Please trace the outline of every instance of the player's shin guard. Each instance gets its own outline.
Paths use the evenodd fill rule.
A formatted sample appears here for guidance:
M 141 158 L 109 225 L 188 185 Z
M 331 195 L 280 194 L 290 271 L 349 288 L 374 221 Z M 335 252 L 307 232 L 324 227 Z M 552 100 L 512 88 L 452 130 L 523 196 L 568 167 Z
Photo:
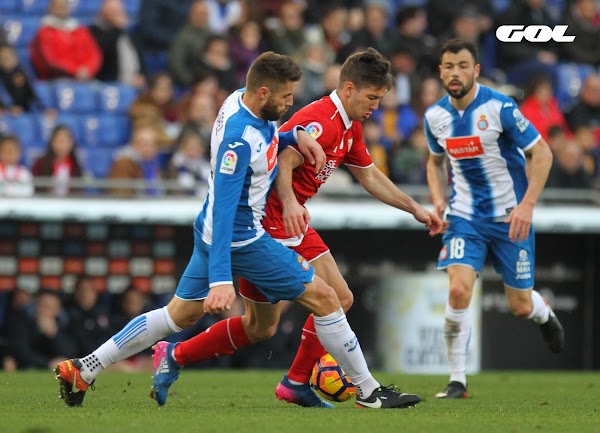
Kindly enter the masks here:
M 243 327 L 242 318 L 240 316 L 220 321 L 203 332 L 192 338 L 177 345 L 173 351 L 173 355 L 177 363 L 183 366 L 192 363 L 215 358 L 224 355 L 230 355 L 240 348 L 250 345 L 251 343 Z
M 301 342 L 293 362 L 288 372 L 287 376 L 289 380 L 299 383 L 308 383 L 315 363 L 327 352 L 319 340 L 315 329 L 314 318 L 310 313 L 303 327 L 302 333 Z
M 340 308 L 339 310 L 326 316 L 319 317 L 315 316 L 314 319 L 315 328 L 319 339 L 325 348 L 337 361 L 356 387 L 360 396 L 368 396 L 381 385 L 374 379 L 369 370 L 357 338 L 355 334 L 349 325 L 343 310 Z

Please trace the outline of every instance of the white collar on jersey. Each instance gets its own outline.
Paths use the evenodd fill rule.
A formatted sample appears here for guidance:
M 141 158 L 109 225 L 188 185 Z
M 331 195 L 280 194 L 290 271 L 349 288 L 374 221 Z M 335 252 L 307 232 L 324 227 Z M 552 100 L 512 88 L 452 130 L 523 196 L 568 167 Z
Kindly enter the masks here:
M 352 121 L 349 118 L 343 106 L 342 102 L 337 93 L 337 90 L 333 90 L 330 95 L 330 98 L 337 108 L 344 123 L 345 127 L 346 130 L 350 129 L 352 125 Z

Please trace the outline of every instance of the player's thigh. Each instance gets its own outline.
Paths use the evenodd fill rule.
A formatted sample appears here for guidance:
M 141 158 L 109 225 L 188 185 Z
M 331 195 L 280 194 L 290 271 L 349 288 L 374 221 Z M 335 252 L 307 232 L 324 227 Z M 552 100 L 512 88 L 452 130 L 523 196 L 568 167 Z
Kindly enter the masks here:
M 277 330 L 281 315 L 281 303 L 272 304 L 270 303 L 258 303 L 244 298 L 245 313 L 242 317 L 242 322 L 247 335 L 252 342 L 256 342 L 266 340 L 272 337 Z
M 443 245 L 439 254 L 437 268 L 440 269 L 446 269 L 454 265 L 459 265 L 469 267 L 479 274 L 484 265 L 487 253 L 487 242 L 486 235 L 479 230 L 478 223 L 474 221 L 470 221 L 450 214 L 448 218 L 449 222 L 448 228 L 443 237 Z
M 310 262 L 315 269 L 316 274 L 324 280 L 324 282 L 333 288 L 343 308 L 346 312 L 352 305 L 353 301 L 353 295 L 346 281 L 342 275 L 333 256 L 328 252 Z
M 305 285 L 313 280 L 314 268 L 302 256 L 272 239 L 270 235 L 266 234 L 250 244 L 243 247 L 237 248 L 232 251 L 232 269 L 234 273 L 253 283 L 265 296 L 271 304 L 282 300 L 293 300 L 300 296 L 305 290 Z
M 316 316 L 325 316 L 334 312 L 341 308 L 341 305 L 337 296 L 333 288 L 325 283 L 316 273 L 312 282 L 306 284 L 306 290 L 294 301 L 303 306 Z
M 531 228 L 528 240 L 512 242 L 508 236 L 509 224 L 505 223 L 489 223 L 494 225 L 489 229 L 493 236 L 492 237 L 489 250 L 492 262 L 497 272 L 502 275 L 503 279 L 504 285 L 519 290 L 525 290 L 533 288 L 534 284 L 535 260 L 535 234 Z

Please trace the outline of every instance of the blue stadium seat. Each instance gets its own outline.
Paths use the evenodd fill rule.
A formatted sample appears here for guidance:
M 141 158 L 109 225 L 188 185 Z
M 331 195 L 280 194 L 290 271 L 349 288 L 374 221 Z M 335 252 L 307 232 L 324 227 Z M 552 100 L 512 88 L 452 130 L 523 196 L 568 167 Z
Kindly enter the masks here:
M 99 98 L 100 110 L 106 113 L 121 114 L 125 114 L 128 112 L 129 108 L 138 96 L 138 92 L 134 87 L 117 83 L 113 83 L 109 84 L 102 84 L 99 90 Z
M 31 41 L 36 34 L 40 26 L 40 21 L 39 17 L 19 15 L 12 15 L 2 18 L 2 26 L 6 34 L 8 42 L 14 47 L 18 49 L 28 47 Z
M 129 120 L 127 116 L 103 114 L 93 115 L 84 116 L 82 123 L 83 143 L 87 148 L 106 147 L 118 147 L 127 143 L 130 133 Z
M 586 64 L 566 63 L 561 63 L 556 66 L 555 73 L 555 95 L 558 101 L 561 110 L 566 111 L 575 103 L 583 81 L 590 73 L 594 72 L 594 68 L 591 66 Z
M 131 20 L 137 22 L 138 20 L 139 12 L 140 8 L 141 0 L 124 0 L 125 8 Z
M 30 80 L 34 80 L 36 76 L 35 71 L 31 62 L 31 58 L 29 54 L 29 49 L 24 47 L 16 49 L 17 55 L 21 66 L 27 75 Z
M 89 173 L 90 172 L 95 178 L 106 178 L 113 164 L 115 150 L 112 148 L 86 148 L 81 153 L 83 164 Z
M 55 98 L 54 89 L 51 82 L 45 81 L 35 81 L 34 86 L 35 92 L 45 108 L 56 108 L 56 102 Z
M 143 55 L 143 60 L 147 76 L 150 76 L 154 74 L 166 71 L 168 67 L 168 52 L 145 52 Z
M 70 80 L 60 80 L 54 85 L 57 104 L 57 108 L 61 111 L 75 113 L 91 113 L 97 111 L 98 106 L 97 99 L 96 87 L 90 84 L 77 82 Z
M 35 116 L 28 114 L 23 114 L 18 116 L 6 115 L 0 116 L 0 132 L 5 133 L 9 133 L 17 136 L 19 139 L 23 147 L 37 146 L 38 148 L 40 143 L 39 132 Z
M 47 12 L 48 6 L 50 0 L 21 0 L 21 11 L 24 13 L 30 14 L 43 15 Z
M 3 0 L 1 1 L 0 2 L 0 13 L 4 14 L 16 12 L 20 10 L 20 6 L 21 2 L 20 0 Z
M 59 113 L 54 124 L 50 124 L 50 130 L 45 132 L 46 140 L 54 127 L 58 125 L 64 125 L 70 128 L 72 132 L 75 139 L 76 145 L 80 146 L 83 142 L 83 138 L 82 117 L 78 115 L 69 113 Z
M 103 2 L 103 0 L 71 0 L 71 15 L 79 19 L 82 16 L 93 16 L 98 13 Z

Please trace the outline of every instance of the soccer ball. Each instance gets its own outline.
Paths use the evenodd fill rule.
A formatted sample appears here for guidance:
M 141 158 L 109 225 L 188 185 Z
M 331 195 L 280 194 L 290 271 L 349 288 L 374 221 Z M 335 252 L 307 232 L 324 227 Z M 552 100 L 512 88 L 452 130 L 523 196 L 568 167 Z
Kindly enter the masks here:
M 315 390 L 320 396 L 327 400 L 337 402 L 343 402 L 348 400 L 355 396 L 356 392 L 356 388 L 334 358 L 330 354 L 326 354 L 314 365 L 310 382 L 311 388 Z

